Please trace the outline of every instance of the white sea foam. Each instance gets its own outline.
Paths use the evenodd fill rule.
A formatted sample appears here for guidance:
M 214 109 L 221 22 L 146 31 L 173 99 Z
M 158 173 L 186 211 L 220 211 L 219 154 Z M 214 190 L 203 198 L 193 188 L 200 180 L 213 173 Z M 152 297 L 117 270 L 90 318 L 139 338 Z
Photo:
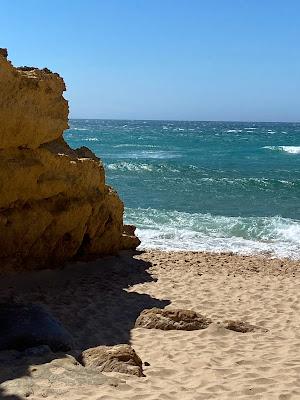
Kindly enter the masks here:
M 94 137 L 89 137 L 91 138 L 85 138 L 81 140 L 88 141 L 99 141 L 99 139 Z
M 170 151 L 158 150 L 142 150 L 140 151 L 124 153 L 119 155 L 119 158 L 144 159 L 169 159 L 181 157 L 181 155 L 175 152 Z
M 286 152 L 292 154 L 300 154 L 300 146 L 265 146 L 262 148 L 276 151 L 281 151 Z
M 300 221 L 278 217 L 234 217 L 216 216 L 209 214 L 191 214 L 183 212 L 148 209 L 126 209 L 126 222 L 135 224 L 138 228 L 137 233 L 142 242 L 141 248 L 147 249 L 176 250 L 205 251 L 219 252 L 230 251 L 243 254 L 268 254 L 272 257 L 287 257 L 293 259 L 300 259 Z
M 112 170 L 129 171 L 136 171 L 134 172 L 141 171 L 153 171 L 153 166 L 146 164 L 137 164 L 126 162 L 122 162 L 120 163 L 116 163 L 108 164 L 107 167 L 108 170 Z
M 77 127 L 73 128 L 72 127 L 67 130 L 85 131 L 89 131 L 88 130 L 87 128 L 75 128 Z
M 151 172 L 155 171 L 160 172 L 170 172 L 179 173 L 180 171 L 167 165 L 156 165 L 144 163 L 118 162 L 120 163 L 112 163 L 107 165 L 106 168 L 109 170 L 126 172 L 127 171 L 132 172 L 130 171 L 139 172 Z
M 159 146 L 147 144 L 143 144 L 129 143 L 125 143 L 121 144 L 115 145 L 112 147 L 117 148 L 126 148 L 130 147 L 134 148 L 141 147 L 154 148 L 158 148 Z

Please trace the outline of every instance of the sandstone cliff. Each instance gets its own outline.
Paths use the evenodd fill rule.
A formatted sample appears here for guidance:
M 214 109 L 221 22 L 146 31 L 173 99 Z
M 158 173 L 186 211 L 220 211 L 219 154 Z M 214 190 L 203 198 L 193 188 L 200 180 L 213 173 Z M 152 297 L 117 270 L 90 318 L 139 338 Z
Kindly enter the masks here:
M 42 70 L 28 67 L 14 68 L 7 59 L 6 49 L 0 49 L 0 271 L 15 269 L 36 269 L 55 266 L 71 258 L 113 253 L 124 248 L 135 248 L 139 243 L 131 228 L 127 229 L 123 225 L 123 204 L 114 190 L 105 184 L 105 173 L 101 161 L 87 148 L 72 150 L 63 139 L 62 134 L 68 126 L 68 103 L 63 97 L 65 86 L 62 77 L 46 69 Z

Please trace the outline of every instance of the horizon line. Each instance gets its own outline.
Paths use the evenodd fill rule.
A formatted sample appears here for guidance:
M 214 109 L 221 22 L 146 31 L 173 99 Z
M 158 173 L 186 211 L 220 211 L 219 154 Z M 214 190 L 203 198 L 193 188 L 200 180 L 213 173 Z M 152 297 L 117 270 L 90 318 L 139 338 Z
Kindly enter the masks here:
M 127 118 L 89 118 L 82 117 L 80 118 L 71 117 L 67 119 L 70 120 L 105 120 L 126 121 L 139 121 L 158 122 L 162 121 L 171 122 L 218 122 L 245 123 L 282 123 L 299 124 L 300 120 L 298 121 L 270 121 L 248 120 L 210 120 L 184 119 L 143 119 L 131 118 L 133 119 Z

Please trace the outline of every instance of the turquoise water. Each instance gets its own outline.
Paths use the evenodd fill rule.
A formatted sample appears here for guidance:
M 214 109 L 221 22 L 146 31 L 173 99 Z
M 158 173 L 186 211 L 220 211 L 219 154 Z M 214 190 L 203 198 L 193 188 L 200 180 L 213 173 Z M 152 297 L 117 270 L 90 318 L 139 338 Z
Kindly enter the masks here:
M 295 258 L 300 259 L 300 123 L 265 123 L 156 121 L 70 120 L 70 129 L 65 132 L 65 138 L 72 147 L 88 146 L 103 160 L 106 170 L 107 181 L 118 191 L 126 206 L 126 222 L 136 224 L 143 248 L 177 249 L 219 251 L 232 251 L 247 254 L 268 252 L 275 256 Z

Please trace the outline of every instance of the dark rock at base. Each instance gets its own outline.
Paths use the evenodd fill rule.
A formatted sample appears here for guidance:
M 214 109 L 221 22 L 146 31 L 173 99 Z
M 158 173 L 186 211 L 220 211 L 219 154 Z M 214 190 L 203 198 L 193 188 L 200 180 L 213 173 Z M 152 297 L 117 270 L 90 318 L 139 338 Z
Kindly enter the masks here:
M 126 374 L 140 376 L 138 377 L 144 376 L 142 366 L 142 362 L 140 358 L 136 353 L 134 349 L 130 345 L 124 344 L 119 345 L 111 346 L 100 346 L 83 351 L 81 355 L 80 360 L 84 366 L 89 367 L 96 368 L 102 372 L 117 372 Z
M 41 305 L 35 304 L 0 304 L 0 350 L 7 350 L 11 349 L 18 350 L 23 350 L 43 345 L 48 345 L 53 352 L 70 350 L 73 346 L 73 340 L 71 336 L 65 328 L 46 310 Z
M 135 250 L 141 243 L 141 242 L 137 236 L 135 236 L 135 232 L 136 228 L 134 225 L 124 225 L 123 227 L 123 231 L 121 241 L 122 245 L 122 249 L 127 250 Z
M 212 321 L 208 318 L 200 314 L 190 310 L 176 309 L 163 309 L 154 308 L 150 309 L 147 309 L 142 312 L 136 321 L 135 327 L 141 327 L 150 329 L 173 330 L 185 330 L 187 331 L 203 329 L 207 328 Z

